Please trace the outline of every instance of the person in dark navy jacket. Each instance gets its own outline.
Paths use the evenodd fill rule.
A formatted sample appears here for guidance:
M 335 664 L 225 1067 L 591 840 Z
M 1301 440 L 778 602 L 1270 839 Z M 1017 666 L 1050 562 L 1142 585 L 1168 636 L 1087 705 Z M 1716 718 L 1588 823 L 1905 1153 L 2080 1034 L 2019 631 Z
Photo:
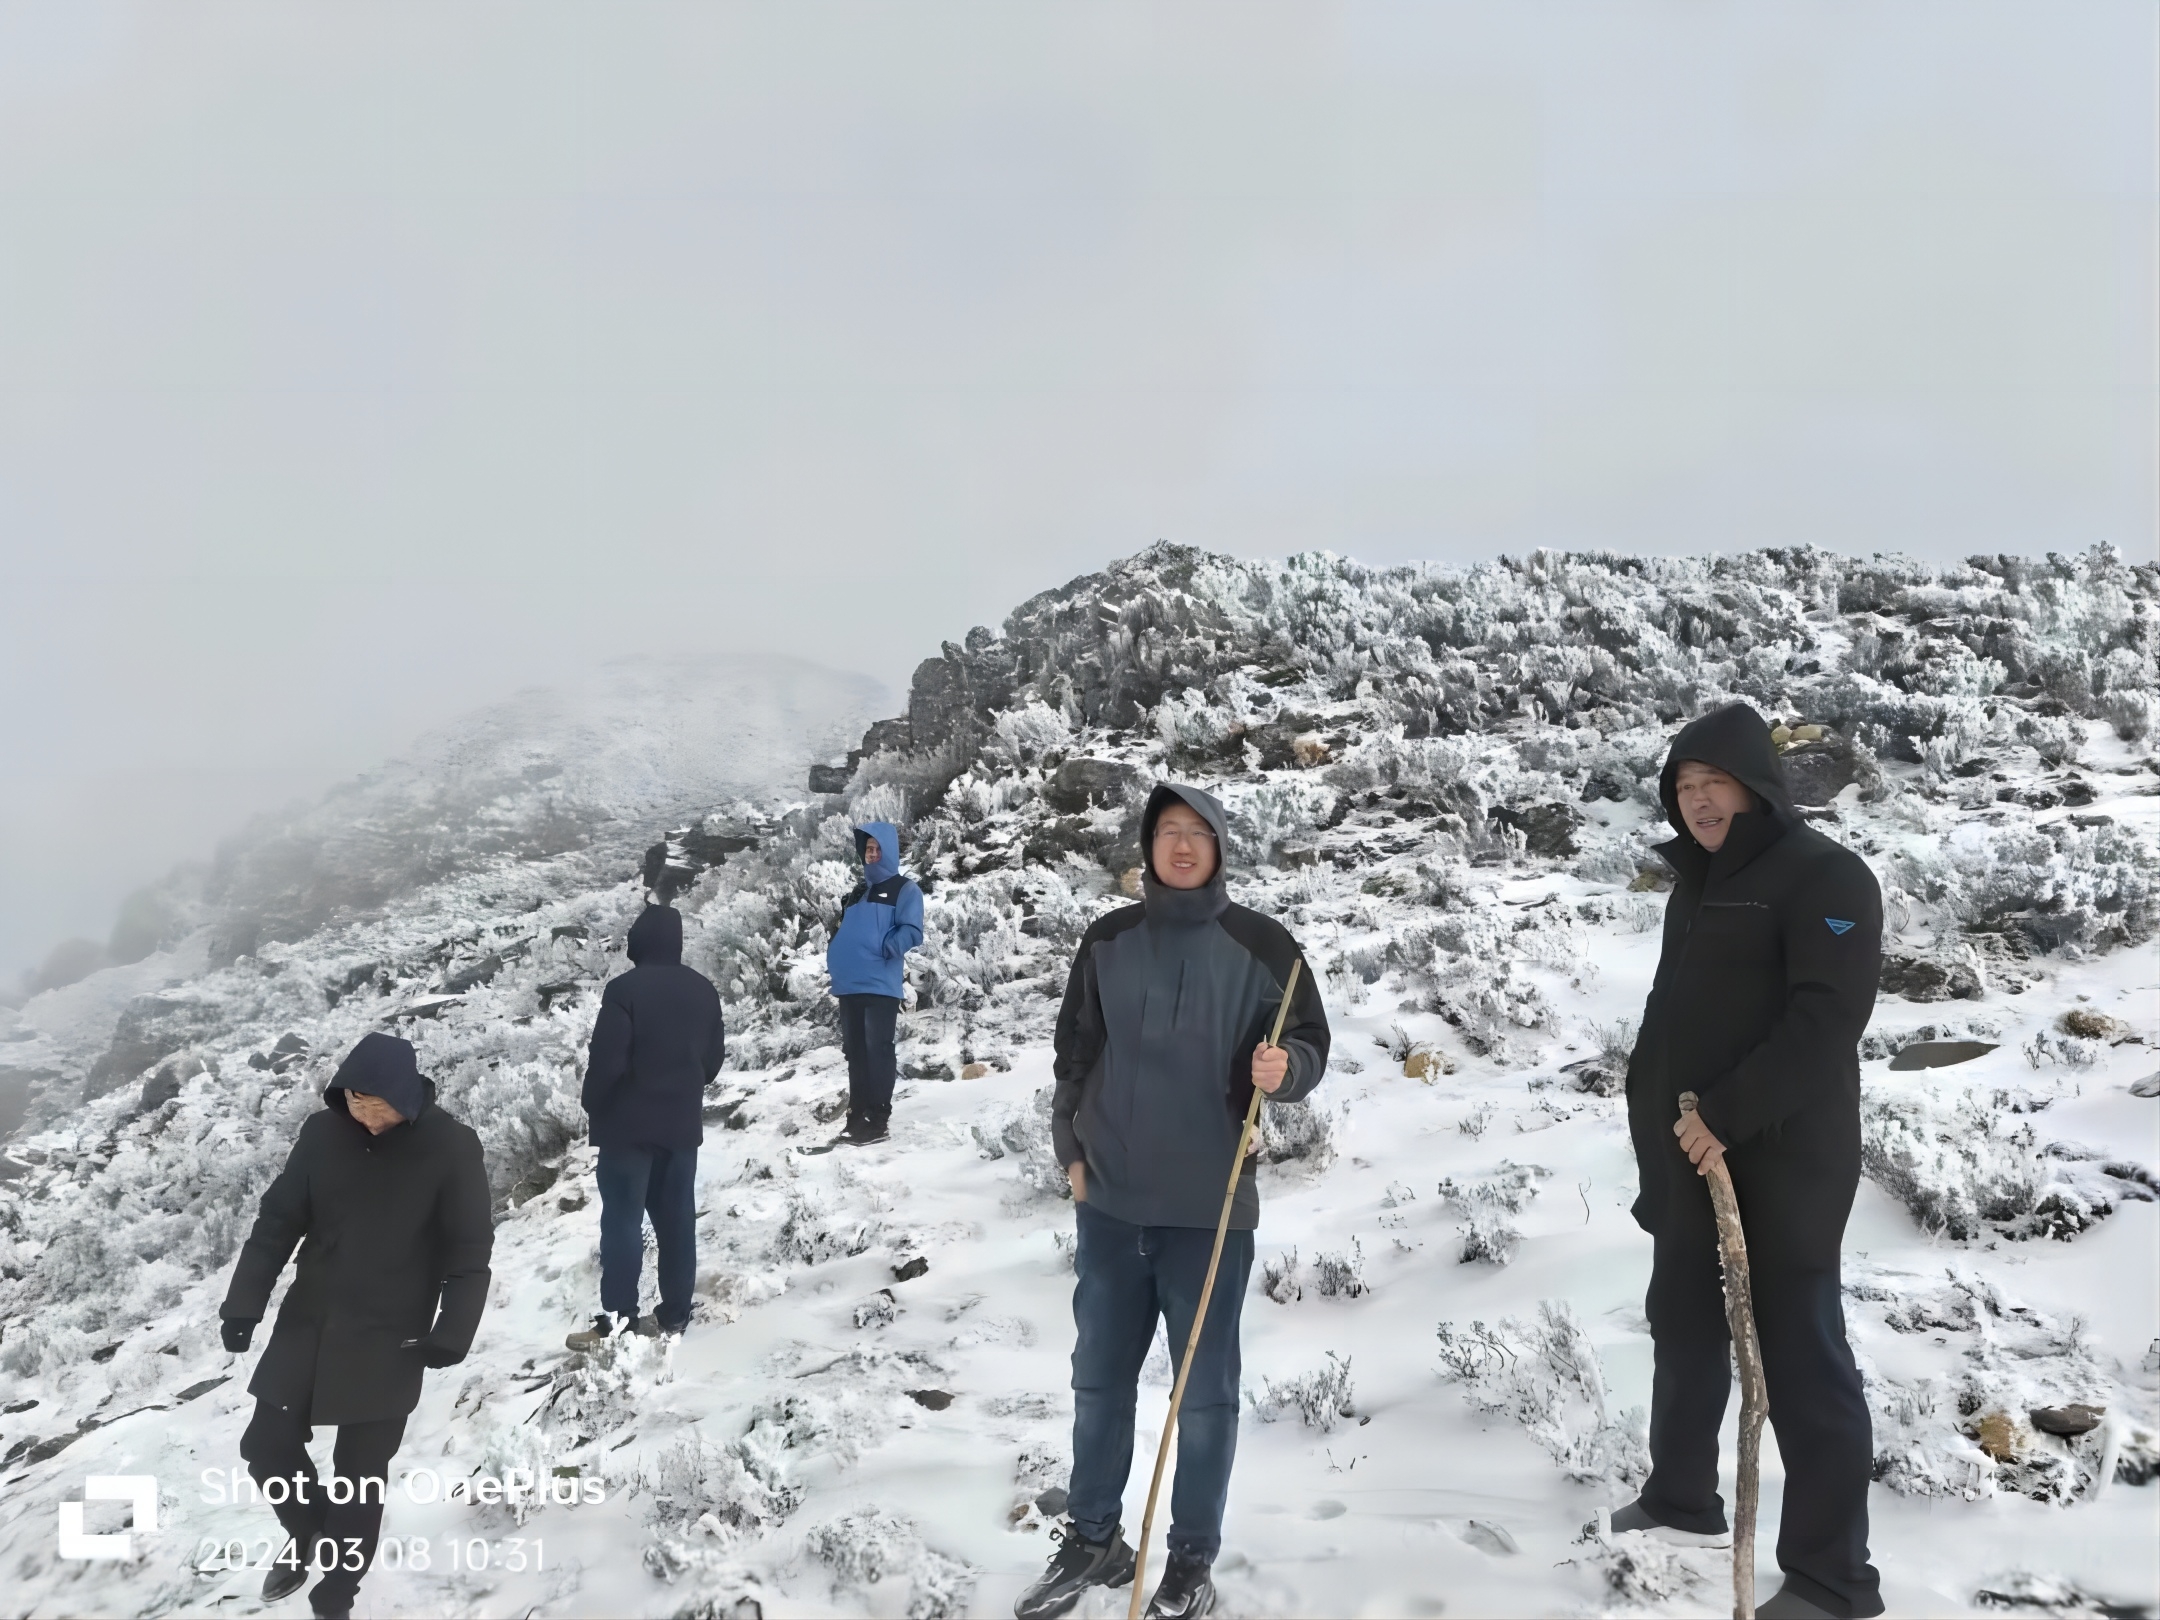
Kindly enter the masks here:
M 1613 1512 L 1612 1527 L 1723 1546 L 1730 1539 L 1717 1481 L 1719 1427 L 1730 1389 L 1729 1346 L 1714 1216 L 1703 1174 L 1721 1156 L 1730 1171 L 1746 1234 L 1771 1421 L 1786 1474 L 1777 1552 L 1785 1584 L 1756 1611 L 1768 1620 L 1880 1615 L 1879 1576 L 1868 1560 L 1868 1495 L 1873 1459 L 1870 1415 L 1845 1331 L 1840 1284 L 1841 1242 L 1860 1174 L 1858 1042 L 1870 1018 L 1880 973 L 1881 905 L 1878 883 L 1860 857 L 1809 825 L 1794 806 L 1768 726 L 1752 708 L 1734 703 L 1687 725 L 1673 743 L 1661 779 L 1661 801 L 1678 836 L 1658 847 L 1678 877 L 1666 910 L 1662 953 L 1627 1076 L 1629 1116 L 1641 1183 L 1633 1214 L 1655 1243 L 1646 1310 L 1654 1342 L 1650 1475 L 1638 1500 Z M 1697 1092 L 1698 1112 L 1683 1118 L 1677 1098 Z
M 924 940 L 922 891 L 898 869 L 899 833 L 895 825 L 883 821 L 863 823 L 852 830 L 865 875 L 843 904 L 841 919 L 827 950 L 828 973 L 838 1006 L 843 1046 L 849 1068 L 849 1112 L 839 1142 L 863 1146 L 886 1138 L 896 1075 L 897 1015 L 905 992 L 905 956 Z
M 726 1034 L 720 997 L 708 978 L 682 963 L 682 917 L 670 908 L 650 904 L 631 926 L 625 947 L 634 967 L 607 984 L 592 1035 L 582 1097 L 598 1158 L 596 1176 L 601 1197 L 601 1312 L 590 1329 L 569 1335 L 569 1348 L 586 1351 L 613 1332 L 629 1327 L 647 1334 L 683 1331 L 691 1314 L 695 1274 L 696 1171 L 705 1087 L 720 1073 Z M 651 1318 L 638 1316 L 644 1221 L 650 1215 L 656 1240 L 659 1302 Z

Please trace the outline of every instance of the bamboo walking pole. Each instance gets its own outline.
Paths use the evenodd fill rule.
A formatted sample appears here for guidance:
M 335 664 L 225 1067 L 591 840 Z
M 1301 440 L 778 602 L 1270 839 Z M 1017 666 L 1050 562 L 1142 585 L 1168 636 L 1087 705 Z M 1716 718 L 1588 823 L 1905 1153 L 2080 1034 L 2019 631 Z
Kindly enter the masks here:
M 1755 1533 L 1759 1491 L 1759 1437 L 1768 1406 L 1760 1345 L 1752 1305 L 1750 1273 L 1745 1237 L 1729 1172 L 1721 1156 L 1706 1175 L 1717 1223 L 1728 1324 L 1740 1373 L 1741 1400 L 1733 1543 L 1735 1620 L 1754 1620 Z M 1683 1115 L 1695 1113 L 1699 1098 L 1690 1090 L 1677 1099 Z
M 1170 1398 L 1168 1415 L 1158 1448 L 1136 1558 L 1127 1620 L 1140 1620 L 1145 1569 L 1159 1493 L 1186 1384 L 1207 1317 L 1237 1187 L 1263 1095 L 1256 1085 L 1243 1121 L 1200 1298 Z M 1278 1046 L 1302 965 L 1302 959 L 1294 957 L 1268 1044 Z

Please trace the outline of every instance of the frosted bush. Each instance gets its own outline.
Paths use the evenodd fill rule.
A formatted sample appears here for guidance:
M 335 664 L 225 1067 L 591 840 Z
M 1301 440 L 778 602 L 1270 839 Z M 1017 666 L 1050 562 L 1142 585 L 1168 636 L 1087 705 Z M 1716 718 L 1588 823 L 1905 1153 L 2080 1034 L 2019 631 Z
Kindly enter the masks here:
M 1466 1329 L 1448 1321 L 1438 1326 L 1443 1372 L 1464 1387 L 1465 1398 L 1478 1410 L 1515 1419 L 1574 1481 L 1633 1487 L 1648 1476 L 1647 1421 L 1640 1408 L 1611 1416 L 1606 1387 L 1596 1353 L 1574 1312 L 1565 1301 L 1541 1301 L 1535 1321 L 1505 1318 L 1493 1329 L 1476 1320 Z
M 780 1523 L 802 1503 L 804 1488 L 778 1475 L 766 1457 L 757 1456 L 758 1467 L 755 1471 L 741 1446 L 715 1447 L 694 1434 L 683 1436 L 663 1450 L 641 1482 L 649 1494 L 655 1522 L 670 1526 L 698 1525 L 709 1518 L 715 1528 L 752 1534 Z
M 909 1620 L 950 1620 L 965 1613 L 976 1575 L 969 1565 L 928 1548 L 911 1521 L 877 1510 L 844 1515 L 814 1529 L 805 1537 L 804 1552 L 828 1568 L 839 1586 L 873 1587 L 889 1577 L 905 1577 L 910 1584 L 905 1613 Z
M 2062 1143 L 2042 1143 L 2030 1120 L 2005 1092 L 1991 1102 L 1966 1091 L 1947 1097 L 1941 1089 L 1909 1090 L 1866 1087 L 1861 1101 L 1862 1166 L 1870 1177 L 1905 1205 L 1924 1229 L 1961 1241 L 1994 1233 L 2012 1240 L 2048 1236 L 2068 1240 L 2111 1214 L 2124 1198 L 2143 1200 L 2153 1195 L 2136 1166 L 2105 1162 L 2093 1151 Z
M 1343 1251 L 1322 1251 L 1314 1256 L 1313 1263 L 1316 1290 L 1323 1297 L 1357 1298 L 1370 1291 L 1364 1275 L 1364 1258 L 1361 1243 L 1354 1237 L 1350 1249 Z
M 1300 1280 L 1299 1251 L 1293 1245 L 1279 1254 L 1262 1258 L 1261 1291 L 1270 1300 L 1279 1304 L 1290 1304 L 1302 1298 L 1303 1289 Z
M 1458 1259 L 1463 1263 L 1482 1262 L 1502 1266 L 1510 1262 L 1521 1242 L 1521 1233 L 1508 1217 L 1521 1213 L 1538 1194 L 1538 1182 L 1551 1173 L 1542 1167 L 1504 1162 L 1492 1177 L 1466 1183 L 1444 1178 L 1437 1187 L 1438 1194 L 1466 1218 L 1458 1230 L 1459 1244 Z
M 1329 1110 L 1309 1100 L 1290 1102 L 1262 1102 L 1255 1133 L 1265 1159 L 1271 1163 L 1297 1162 L 1314 1169 L 1324 1168 L 1335 1157 L 1334 1128 Z
M 773 1240 L 772 1255 L 777 1262 L 808 1266 L 865 1252 L 875 1240 L 877 1234 L 869 1221 L 826 1210 L 811 1191 L 799 1190 L 789 1194 L 787 1213 Z
M 1328 1434 L 1339 1422 L 1356 1417 L 1350 1357 L 1339 1357 L 1330 1350 L 1323 1366 L 1285 1381 L 1262 1377 L 1263 1390 L 1254 1402 L 1257 1415 L 1265 1422 L 1274 1422 L 1295 1413 L 1306 1426 Z

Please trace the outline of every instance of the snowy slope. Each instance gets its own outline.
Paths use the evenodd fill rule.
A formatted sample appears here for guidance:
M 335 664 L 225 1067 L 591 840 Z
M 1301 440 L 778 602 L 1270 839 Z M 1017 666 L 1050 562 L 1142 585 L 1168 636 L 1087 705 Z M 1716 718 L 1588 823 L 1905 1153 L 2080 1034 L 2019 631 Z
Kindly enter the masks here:
M 1323 556 L 1253 564 L 1163 546 L 1040 598 L 922 666 L 907 708 L 795 806 L 721 801 L 681 845 L 691 865 L 727 850 L 684 897 L 692 958 L 723 986 L 733 1037 L 701 1164 L 702 1316 L 684 1341 L 575 1359 L 559 1344 L 594 1302 L 597 1202 L 574 1099 L 581 1043 L 637 898 L 623 863 L 675 810 L 602 848 L 477 850 L 377 905 L 235 958 L 176 963 L 124 1030 L 30 1005 L 41 1063 L 81 1075 L 126 1037 L 170 1049 L 15 1150 L 28 1168 L 0 1191 L 0 1558 L 16 1613 L 255 1612 L 256 1573 L 196 1573 L 205 1545 L 270 1533 L 267 1509 L 202 1501 L 200 1470 L 233 1467 L 250 1358 L 223 1354 L 211 1320 L 237 1236 L 335 1056 L 370 1027 L 410 1033 L 450 1107 L 482 1131 L 502 1206 L 494 1297 L 473 1359 L 431 1380 L 400 1467 L 578 1482 L 606 1500 L 512 1508 L 393 1497 L 385 1532 L 429 1562 L 370 1575 L 361 1611 L 382 1614 L 1000 1615 L 1049 1551 L 1040 1504 L 1067 1467 L 1070 1213 L 1047 1149 L 1048 1030 L 1073 942 L 1133 865 L 1137 794 L 1162 772 L 1207 781 L 1233 808 L 1235 892 L 1289 924 L 1325 983 L 1338 1059 L 1312 1107 L 1269 1111 L 1260 1259 L 1245 1313 L 1249 1408 L 1219 1576 L 1231 1613 L 1725 1613 L 1728 1564 L 1582 1529 L 1638 1479 L 1651 1354 L 1640 1311 L 1650 1247 L 1626 1216 L 1634 1175 L 1615 1083 L 1657 950 L 1655 767 L 1675 723 L 1734 695 L 1803 730 L 1787 760 L 1822 820 L 1881 876 L 1895 935 L 1866 1063 L 1869 1171 L 1849 1239 L 1847 1310 L 1877 1415 L 1876 1555 L 1895 1614 L 2152 1606 L 2160 1439 L 2160 1102 L 2128 1089 L 2157 1068 L 2155 574 L 2105 556 L 1936 570 L 1798 551 L 1695 563 L 1546 555 L 1469 570 L 1370 570 Z M 931 892 L 893 1142 L 858 1154 L 798 1155 L 830 1129 L 843 1079 L 818 967 L 855 819 L 902 818 Z M 155 1473 L 162 1525 L 120 1563 L 57 1560 L 54 1514 L 91 1473 Z M 1959 1038 L 1994 1048 L 1953 1068 L 1891 1070 L 1900 1048 Z M 2107 1411 L 2080 1439 L 2040 1435 L 2028 1413 L 2080 1401 Z M 1166 1357 L 1143 1404 L 1143 1460 L 1168 1389 Z M 1763 1548 L 1775 1546 L 1777 1459 L 1769 1447 Z

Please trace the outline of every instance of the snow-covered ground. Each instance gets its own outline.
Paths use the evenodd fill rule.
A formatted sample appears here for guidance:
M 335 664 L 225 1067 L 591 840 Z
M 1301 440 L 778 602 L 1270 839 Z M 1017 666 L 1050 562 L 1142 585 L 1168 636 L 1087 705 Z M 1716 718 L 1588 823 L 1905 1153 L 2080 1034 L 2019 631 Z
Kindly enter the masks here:
M 204 1499 L 203 1471 L 235 1468 L 250 1357 L 222 1353 L 211 1318 L 252 1205 L 338 1054 L 370 1027 L 409 1033 L 451 1108 L 483 1132 L 501 1202 L 494 1294 L 474 1357 L 432 1378 L 408 1432 L 384 1528 L 394 1547 L 361 1592 L 375 1615 L 1002 1615 L 1049 1552 L 1044 1498 L 1069 1465 L 1070 1213 L 1047 1149 L 1048 1030 L 1074 938 L 1120 891 L 1136 793 L 1158 773 L 1207 780 L 1233 808 L 1235 893 L 1288 923 L 1324 981 L 1337 1057 L 1312 1107 L 1270 1112 L 1259 1257 L 1244 1315 L 1248 1407 L 1219 1576 L 1227 1612 L 1258 1615 L 1726 1613 L 1728 1557 L 1583 1532 L 1639 1480 L 1651 1354 L 1641 1310 L 1650 1246 L 1626 1215 L 1635 1177 L 1615 1082 L 1656 956 L 1654 767 L 1677 719 L 1732 696 L 1833 735 L 1795 743 L 1826 829 L 1865 854 L 1883 881 L 1894 935 L 1865 1065 L 1869 1172 L 1848 1238 L 1847 1311 L 1878 1419 L 1873 1545 L 1893 1614 L 2122 1611 L 2159 1604 L 2160 1100 L 2130 1090 L 2160 1067 L 2155 881 L 2154 574 L 2106 558 L 1939 571 L 1794 553 L 1699 564 L 1543 557 L 1472 571 L 1367 571 L 1322 557 L 1255 565 L 1162 548 L 1030 603 L 920 672 L 906 725 L 878 727 L 839 794 L 719 805 L 688 840 L 690 953 L 727 994 L 734 1053 L 711 1102 L 701 1177 L 701 1315 L 684 1340 L 569 1356 L 561 1340 L 595 1306 L 597 1202 L 574 1099 L 583 1035 L 638 898 L 618 847 L 483 854 L 378 909 L 215 967 L 200 941 L 32 1002 L 0 1037 L 7 1062 L 73 1087 L 117 1044 L 154 1057 L 11 1150 L 20 1169 L 0 1192 L 0 1557 L 10 1614 L 256 1613 L 259 1573 L 198 1570 L 274 1533 L 267 1508 Z M 891 1142 L 816 1158 L 845 1081 L 817 974 L 853 819 L 901 817 L 931 891 Z M 92 1474 L 154 1474 L 161 1520 L 124 1561 L 60 1560 L 57 1513 Z M 536 1478 L 577 1503 L 417 1502 L 436 1480 Z M 1151 1365 L 1127 1524 L 1136 1529 L 1170 1373 Z M 1928 1038 L 1993 1046 L 1955 1067 L 1892 1071 L 1896 1051 Z M 2078 1402 L 2106 1409 L 2082 1438 L 2041 1435 L 2029 1414 Z M 1767 1443 L 1761 1590 L 1773 1589 L 1779 1462 Z M 119 1504 L 90 1503 L 92 1533 L 125 1523 Z

